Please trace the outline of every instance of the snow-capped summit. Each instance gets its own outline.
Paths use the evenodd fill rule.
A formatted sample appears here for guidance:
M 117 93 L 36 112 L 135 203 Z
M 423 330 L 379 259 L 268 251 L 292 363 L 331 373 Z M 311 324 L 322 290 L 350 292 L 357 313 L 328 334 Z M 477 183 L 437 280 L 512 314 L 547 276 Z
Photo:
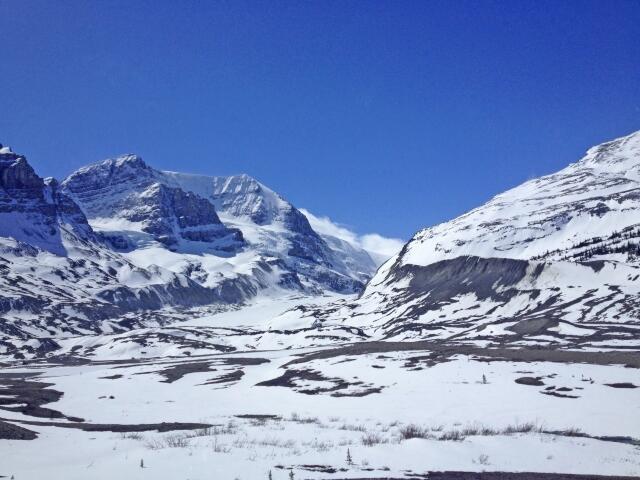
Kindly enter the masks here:
M 326 289 L 343 293 L 359 292 L 376 267 L 366 252 L 358 252 L 361 260 L 355 263 L 342 249 L 333 250 L 312 228 L 304 215 L 275 192 L 248 175 L 214 177 L 160 171 L 152 168 L 136 155 L 125 155 L 77 169 L 62 182 L 63 189 L 76 200 L 86 214 L 92 226 L 141 267 L 157 264 L 176 272 L 184 273 L 209 288 L 218 285 L 221 279 L 241 277 L 253 284 L 252 292 L 274 287 L 309 291 L 318 293 Z
M 93 223 L 97 226 L 105 223 L 113 225 L 118 220 L 126 221 L 123 226 L 149 234 L 157 241 L 171 248 L 179 248 L 180 241 L 208 242 L 211 248 L 234 252 L 244 244 L 240 231 L 226 228 L 220 221 L 213 205 L 205 199 L 193 193 L 165 185 L 162 176 L 156 171 L 148 166 L 140 157 L 130 154 L 108 160 L 79 169 L 64 180 L 63 187 L 81 206 Z
M 9 154 L 13 153 L 10 147 L 8 146 L 3 146 L 0 142 L 0 154 Z
M 640 166 L 638 159 L 640 156 L 640 130 L 631 134 L 596 146 L 589 149 L 585 157 L 573 165 L 582 165 L 583 167 L 602 168 L 610 171 L 614 170 L 619 171 L 631 170 L 637 173 Z
M 175 310 L 216 303 L 232 303 L 244 298 L 242 281 L 224 279 L 214 288 L 203 286 L 183 274 L 156 266 L 141 267 L 114 250 L 100 233 L 93 230 L 82 210 L 54 178 L 39 178 L 24 156 L 3 149 L 0 158 L 0 286 L 0 332 L 14 339 L 41 338 L 23 346 L 28 351 L 54 349 L 57 344 L 49 338 L 90 332 L 122 331 L 138 325 L 162 323 L 175 314 Z M 0 338 L 0 348 L 15 352 L 16 344 Z M 133 318 L 126 317 L 134 312 L 139 313 Z
M 163 172 L 169 182 L 178 185 L 185 190 L 194 192 L 211 200 L 226 225 L 233 225 L 242 230 L 246 239 L 265 255 L 278 256 L 292 270 L 302 274 L 332 290 L 352 292 L 357 291 L 375 270 L 375 265 L 369 254 L 363 250 L 354 247 L 360 260 L 354 263 L 354 257 L 340 248 L 334 248 L 312 228 L 306 216 L 282 197 L 252 177 L 245 174 L 222 177 L 211 177 L 171 172 Z
M 640 226 L 640 131 L 628 136 L 591 148 L 581 160 L 556 173 L 532 180 L 496 196 L 485 204 L 451 221 L 427 228 L 417 233 L 405 248 L 399 261 L 405 264 L 423 265 L 464 255 L 521 259 L 542 258 L 548 259 L 571 258 L 626 258 L 625 252 L 592 255 L 587 251 L 597 243 L 619 244 L 614 235 L 634 233 Z
M 273 191 L 250 176 L 245 174 L 222 177 L 211 177 L 173 172 L 163 172 L 167 176 L 187 190 L 193 191 L 212 200 L 219 211 L 235 217 L 244 217 L 258 225 L 269 224 L 282 219 L 283 215 L 292 210 L 292 206 Z
M 380 338 L 408 339 L 412 338 L 469 339 L 497 342 L 550 342 L 600 345 L 632 338 L 640 322 L 640 132 L 590 148 L 581 160 L 556 173 L 531 180 L 495 197 L 483 205 L 453 220 L 421 230 L 393 257 L 378 270 L 359 299 L 345 309 L 332 308 L 309 313 L 309 322 L 321 319 L 371 329 L 371 334 Z

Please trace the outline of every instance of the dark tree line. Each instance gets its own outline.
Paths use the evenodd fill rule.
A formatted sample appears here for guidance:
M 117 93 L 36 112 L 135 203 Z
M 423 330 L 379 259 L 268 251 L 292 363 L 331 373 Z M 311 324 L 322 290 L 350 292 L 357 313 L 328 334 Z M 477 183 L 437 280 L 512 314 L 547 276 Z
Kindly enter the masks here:
M 640 228 L 636 227 L 627 227 L 620 231 L 615 231 L 606 237 L 593 237 L 580 242 L 564 250 L 559 249 L 547 251 L 543 254 L 532 257 L 532 260 L 542 260 L 554 256 L 559 256 L 563 260 L 582 262 L 601 255 L 626 253 L 629 262 L 640 258 Z M 582 250 L 577 252 L 574 250 Z

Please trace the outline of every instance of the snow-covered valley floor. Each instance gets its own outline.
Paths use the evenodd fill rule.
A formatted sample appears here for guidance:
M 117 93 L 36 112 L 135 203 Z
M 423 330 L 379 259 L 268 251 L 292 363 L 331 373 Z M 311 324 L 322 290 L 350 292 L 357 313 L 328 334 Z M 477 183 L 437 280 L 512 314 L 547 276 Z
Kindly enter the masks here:
M 406 478 L 432 471 L 517 471 L 640 476 L 640 396 L 638 367 L 611 363 L 603 356 L 581 357 L 574 362 L 512 360 L 505 354 L 483 356 L 453 347 L 444 353 L 416 343 L 416 349 L 381 348 L 379 342 L 353 350 L 330 347 L 240 352 L 124 360 L 56 361 L 6 364 L 0 375 L 0 433 L 16 426 L 38 434 L 34 440 L 0 439 L 0 475 L 17 479 L 267 479 L 270 470 L 274 479 L 305 478 Z M 637 352 L 624 352 L 622 359 L 637 359 Z

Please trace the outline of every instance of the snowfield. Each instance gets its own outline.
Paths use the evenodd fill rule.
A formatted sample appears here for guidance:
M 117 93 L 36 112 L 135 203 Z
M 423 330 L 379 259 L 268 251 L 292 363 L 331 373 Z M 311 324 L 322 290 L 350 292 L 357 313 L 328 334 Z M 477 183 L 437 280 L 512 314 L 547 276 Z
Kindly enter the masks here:
M 622 351 L 622 357 L 578 351 L 579 358 L 561 361 L 539 349 L 533 351 L 541 360 L 521 360 L 517 349 L 489 349 L 467 344 L 453 344 L 447 349 L 422 343 L 361 342 L 345 348 L 335 344 L 322 347 L 254 349 L 242 348 L 242 341 L 230 341 L 238 350 L 227 353 L 205 353 L 174 344 L 165 351 L 145 339 L 124 351 L 115 340 L 116 353 L 98 349 L 85 359 L 64 355 L 44 361 L 6 363 L 0 374 L 0 433 L 8 423 L 38 433 L 34 440 L 7 439 L 0 442 L 0 474 L 18 479 L 63 478 L 67 479 L 148 478 L 158 479 L 255 478 L 288 478 L 291 470 L 296 478 L 397 478 L 434 471 L 518 471 L 640 476 L 640 389 L 631 387 L 640 385 L 640 354 Z M 273 301 L 185 322 L 184 328 L 223 328 L 248 330 L 278 311 L 278 302 Z M 63 393 L 55 402 L 39 403 L 49 390 Z M 279 306 L 287 310 L 295 298 Z M 93 343 L 103 343 L 108 338 L 97 338 Z M 576 351 L 560 350 L 569 356 Z

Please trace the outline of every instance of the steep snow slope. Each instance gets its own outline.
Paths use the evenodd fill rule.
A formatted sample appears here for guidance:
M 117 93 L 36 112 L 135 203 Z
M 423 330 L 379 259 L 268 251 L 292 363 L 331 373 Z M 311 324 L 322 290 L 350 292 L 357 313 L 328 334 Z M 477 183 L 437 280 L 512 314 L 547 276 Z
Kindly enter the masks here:
M 581 160 L 554 174 L 534 179 L 495 197 L 485 204 L 451 221 L 422 230 L 408 244 L 400 259 L 403 264 L 423 265 L 464 255 L 525 259 L 538 258 L 555 259 L 578 256 L 598 239 L 607 239 L 617 232 L 633 232 L 635 238 L 640 236 L 640 131 L 627 136 L 591 148 Z M 593 258 L 609 258 L 627 261 L 627 255 L 613 257 L 598 255 Z M 637 262 L 637 257 L 633 256 L 629 261 Z
M 344 293 L 359 292 L 375 270 L 375 266 L 366 252 L 339 245 L 334 249 L 312 229 L 304 215 L 274 192 L 247 175 L 227 177 L 212 177 L 157 171 L 147 165 L 138 156 L 128 155 L 82 168 L 70 175 L 62 184 L 84 210 L 92 226 L 101 232 L 132 261 L 143 268 L 156 264 L 187 275 L 204 286 L 214 286 L 225 280 L 240 278 L 252 284 L 251 295 L 263 290 L 295 289 L 315 294 L 328 290 Z
M 308 323 L 323 320 L 327 326 L 334 322 L 369 328 L 368 332 L 378 338 L 469 338 L 491 341 L 531 342 L 565 342 L 613 346 L 637 339 L 640 331 L 640 131 L 590 149 L 584 158 L 557 173 L 532 180 L 492 199 L 484 205 L 451 221 L 422 230 L 395 256 L 380 268 L 357 302 L 302 312 Z M 284 317 L 273 324 L 282 328 L 289 321 Z
M 238 230 L 228 229 L 221 223 L 213 205 L 205 199 L 177 188 L 172 188 L 162 183 L 161 175 L 146 165 L 141 158 L 134 155 L 128 155 L 79 169 L 64 180 L 62 184 L 64 190 L 78 202 L 89 218 L 99 224 L 106 219 L 110 222 L 119 219 L 137 225 L 141 232 L 147 233 L 155 240 L 172 249 L 178 248 L 181 240 L 207 243 L 209 250 L 235 251 L 243 246 L 242 235 Z
M 300 270 L 311 278 L 316 277 L 323 283 L 330 282 L 329 287 L 333 290 L 344 290 L 340 288 L 331 288 L 332 277 L 342 276 L 361 282 L 366 282 L 375 270 L 375 265 L 368 253 L 361 249 L 334 241 L 318 234 L 311 226 L 305 215 L 275 192 L 248 175 L 237 175 L 225 177 L 210 177 L 172 172 L 164 172 L 165 176 L 186 190 L 193 191 L 212 200 L 226 223 L 236 223 L 246 236 L 253 239 L 253 244 L 269 253 L 269 243 L 275 243 L 269 234 L 264 235 L 263 231 L 279 231 L 279 239 L 284 241 L 283 246 L 287 252 L 277 252 L 294 271 Z
M 15 352 L 15 339 L 50 338 L 82 333 L 124 331 L 139 325 L 160 324 L 177 315 L 175 310 L 217 303 L 235 302 L 251 293 L 252 286 L 246 282 L 221 282 L 210 289 L 183 275 L 154 265 L 147 268 L 141 268 L 110 248 L 110 244 L 99 234 L 95 233 L 77 204 L 52 179 L 44 180 L 37 175 L 23 156 L 13 153 L 5 146 L 0 153 L 0 297 L 0 344 Z M 24 345 L 32 350 L 56 348 L 53 341 L 35 340 Z

